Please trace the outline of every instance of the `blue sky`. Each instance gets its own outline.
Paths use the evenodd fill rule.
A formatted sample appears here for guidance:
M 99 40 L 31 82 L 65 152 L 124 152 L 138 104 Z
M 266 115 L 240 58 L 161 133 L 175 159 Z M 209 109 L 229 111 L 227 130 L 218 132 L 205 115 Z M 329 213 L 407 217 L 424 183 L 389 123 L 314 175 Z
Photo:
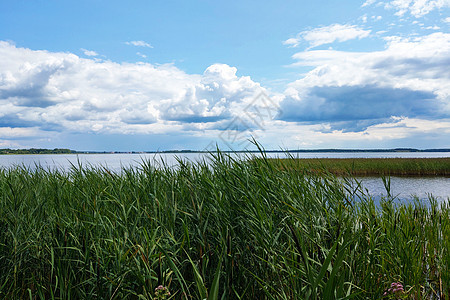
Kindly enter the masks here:
M 239 149 L 247 146 L 247 138 L 254 137 L 268 149 L 291 148 L 387 148 L 396 147 L 441 148 L 450 146 L 450 0 L 322 1 L 118 1 L 10 1 L 0 0 L 0 148 L 65 147 L 80 150 L 132 151 L 178 149 L 206 150 L 216 143 L 223 148 Z

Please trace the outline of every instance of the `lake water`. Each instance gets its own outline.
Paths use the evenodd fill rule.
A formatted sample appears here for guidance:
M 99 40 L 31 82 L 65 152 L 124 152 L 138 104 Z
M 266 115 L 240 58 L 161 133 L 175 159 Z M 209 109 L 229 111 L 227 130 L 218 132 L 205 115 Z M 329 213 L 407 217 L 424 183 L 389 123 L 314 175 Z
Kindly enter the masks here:
M 447 200 L 450 196 L 450 178 L 446 177 L 390 177 L 390 190 L 391 196 L 393 196 L 400 201 L 407 201 L 417 197 L 422 200 L 427 200 L 431 194 L 439 201 Z M 383 180 L 379 177 L 361 177 L 355 179 L 360 181 L 364 189 L 377 201 L 386 196 L 387 195 Z
M 173 166 L 177 164 L 177 158 L 195 161 L 209 158 L 207 154 L 199 153 L 182 153 L 174 154 L 167 153 L 163 154 L 77 154 L 45 155 L 0 155 L 0 167 L 9 167 L 17 165 L 23 165 L 31 167 L 39 165 L 45 168 L 56 168 L 68 170 L 72 164 L 76 165 L 80 163 L 85 166 L 90 165 L 97 166 L 101 165 L 111 170 L 118 171 L 123 167 L 136 167 L 144 160 L 148 160 L 158 163 L 164 162 L 166 165 Z M 431 194 L 441 200 L 450 199 L 450 178 L 444 177 L 391 177 L 391 194 L 403 200 L 411 199 L 413 195 L 425 200 Z M 386 152 L 382 153 L 368 152 L 334 152 L 332 153 L 293 153 L 293 157 L 306 158 L 394 158 L 398 157 L 407 158 L 423 158 L 450 157 L 450 152 Z M 360 179 L 363 185 L 374 198 L 378 199 L 386 194 L 382 179 L 378 177 L 364 177 Z M 272 153 L 267 153 L 267 157 L 286 157 L 286 154 L 281 152 L 276 152 Z M 236 154 L 244 158 L 246 154 Z

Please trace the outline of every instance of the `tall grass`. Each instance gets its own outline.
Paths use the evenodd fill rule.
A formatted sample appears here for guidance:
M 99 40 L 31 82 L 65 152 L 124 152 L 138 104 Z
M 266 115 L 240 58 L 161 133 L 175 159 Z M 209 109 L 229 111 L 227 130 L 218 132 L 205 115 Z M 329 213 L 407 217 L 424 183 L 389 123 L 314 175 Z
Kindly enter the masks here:
M 117 173 L 101 167 L 73 165 L 69 172 L 23 167 L 0 169 L 0 298 L 11 299 L 156 299 L 155 289 L 160 285 L 169 290 L 171 299 L 310 299 L 364 298 L 380 299 L 393 282 L 401 282 L 405 288 L 403 296 L 415 299 L 447 299 L 450 295 L 450 235 L 449 200 L 439 203 L 431 197 L 426 204 L 417 201 L 397 206 L 389 196 L 379 206 L 360 188 L 353 190 L 332 175 L 276 168 L 266 158 L 255 160 L 240 160 L 219 152 L 211 155 L 211 161 L 195 163 L 182 161 L 174 168 L 143 161 L 139 168 L 126 168 Z
M 367 175 L 404 176 L 450 176 L 450 158 L 445 158 L 327 158 L 283 159 L 269 159 L 269 161 L 279 167 L 282 166 L 285 168 L 300 170 L 314 170 L 319 173 L 325 169 L 329 172 L 338 175 L 369 176 Z

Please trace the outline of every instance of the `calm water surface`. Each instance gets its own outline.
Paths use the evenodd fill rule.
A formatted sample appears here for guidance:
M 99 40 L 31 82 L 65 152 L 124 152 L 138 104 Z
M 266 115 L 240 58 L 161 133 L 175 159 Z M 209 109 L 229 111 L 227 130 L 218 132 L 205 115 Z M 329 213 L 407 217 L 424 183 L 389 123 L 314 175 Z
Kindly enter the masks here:
M 135 167 L 139 166 L 141 162 L 149 160 L 157 164 L 165 163 L 166 165 L 173 166 L 177 164 L 177 158 L 186 159 L 191 161 L 208 160 L 209 155 L 201 153 L 191 153 L 169 154 L 77 154 L 45 155 L 0 155 L 0 167 L 9 167 L 19 165 L 24 165 L 32 168 L 37 165 L 50 169 L 57 168 L 64 170 L 68 170 L 72 164 L 77 165 L 80 163 L 84 166 L 92 165 L 97 166 L 101 165 L 111 170 L 118 171 L 123 167 Z M 441 200 L 450 199 L 450 178 L 442 177 L 391 177 L 391 194 L 401 199 L 411 199 L 414 195 L 424 200 L 431 194 Z M 450 157 L 450 153 L 446 152 L 429 152 L 425 153 L 403 152 L 369 153 L 364 152 L 344 153 L 334 152 L 332 153 L 294 153 L 292 156 L 302 158 L 393 158 L 397 157 L 408 158 L 421 158 Z M 387 194 L 386 193 L 382 179 L 378 177 L 365 177 L 360 179 L 365 189 L 377 199 Z M 278 153 L 268 153 L 267 156 L 272 157 L 286 157 L 285 153 L 280 152 Z M 236 154 L 244 158 L 246 154 Z
M 398 201 L 407 201 L 413 199 L 416 197 L 422 200 L 427 200 L 431 196 L 435 197 L 439 202 L 450 199 L 450 178 L 446 177 L 390 177 L 390 190 L 391 196 L 395 196 Z M 360 178 L 356 178 L 356 180 L 360 181 L 364 189 L 377 201 L 386 196 L 387 194 L 383 181 L 380 177 L 364 177 Z

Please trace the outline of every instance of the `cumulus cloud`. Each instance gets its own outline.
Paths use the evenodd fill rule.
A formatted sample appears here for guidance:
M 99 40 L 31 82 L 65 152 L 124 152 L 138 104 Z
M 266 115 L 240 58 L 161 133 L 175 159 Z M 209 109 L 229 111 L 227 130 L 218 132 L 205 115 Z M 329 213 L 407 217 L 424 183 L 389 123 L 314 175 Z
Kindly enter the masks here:
M 361 7 L 364 7 L 369 6 L 376 2 L 376 0 L 366 0 L 362 5 Z
M 141 47 L 153 48 L 154 47 L 150 44 L 144 41 L 140 40 L 141 41 L 131 41 L 125 42 L 125 44 L 134 46 Z
M 83 48 L 79 49 L 85 54 L 83 55 L 90 56 L 98 56 L 98 53 L 94 51 L 85 49 Z
M 450 0 L 394 0 L 386 3 L 385 8 L 393 8 L 398 12 L 394 13 L 398 16 L 402 16 L 409 12 L 412 15 L 417 18 L 424 16 L 432 11 L 437 9 L 441 9 L 446 7 L 450 7 Z
M 252 125 L 253 118 L 245 113 L 246 108 L 254 103 L 255 98 L 264 88 L 247 76 L 237 76 L 237 68 L 222 64 L 212 64 L 201 74 L 188 74 L 171 64 L 157 65 L 146 63 L 119 63 L 85 58 L 69 53 L 60 53 L 19 48 L 10 43 L 0 41 L 0 145 L 11 147 L 32 144 L 61 132 L 67 137 L 89 136 L 93 139 L 104 137 L 123 137 L 130 142 L 130 136 L 159 138 L 169 136 L 185 141 L 218 139 L 223 134 L 227 134 L 234 119 Z M 267 121 L 263 128 L 253 125 L 252 134 L 265 145 L 292 147 L 380 147 L 381 142 L 386 146 L 404 146 L 408 139 L 421 140 L 425 148 L 429 144 L 448 146 L 450 131 L 450 73 L 447 67 L 450 63 L 450 34 L 434 33 L 426 36 L 406 38 L 395 36 L 383 37 L 386 44 L 385 50 L 372 52 L 350 52 L 330 50 L 308 50 L 294 54 L 295 65 L 314 68 L 300 79 L 290 84 L 283 94 L 270 94 L 275 107 L 280 107 L 282 112 L 276 119 Z M 388 144 L 395 139 L 399 144 Z
M 31 127 L 25 128 L 21 127 L 15 128 L 17 127 L 0 127 L 0 140 L 3 139 L 13 139 L 27 137 L 34 137 L 39 134 L 39 130 L 36 128 Z
M 148 63 L 119 63 L 82 58 L 70 53 L 59 53 L 18 48 L 8 42 L 0 42 L 0 104 L 2 108 L 0 112 L 0 127 L 34 128 L 41 131 L 91 132 L 115 134 L 159 133 L 182 130 L 190 124 L 214 122 L 230 119 L 242 109 L 262 88 L 248 77 L 236 75 L 237 69 L 224 64 L 215 64 L 207 68 L 203 74 L 188 74 L 170 64 L 156 66 Z
M 343 24 L 332 24 L 332 25 L 316 28 L 308 31 L 304 31 L 299 33 L 296 38 L 291 38 L 283 42 L 283 44 L 293 47 L 297 47 L 301 42 L 301 41 L 305 41 L 309 43 L 310 48 L 318 47 L 318 46 L 335 42 L 335 41 L 342 42 L 354 39 L 361 39 L 369 36 L 371 30 L 365 30 L 355 25 Z
M 302 39 L 298 38 L 289 38 L 288 40 L 284 41 L 283 42 L 284 45 L 286 45 L 290 47 L 296 47 L 300 44 L 300 40 Z
M 293 56 L 298 65 L 315 67 L 305 77 L 291 84 L 285 93 L 287 97 L 280 103 L 284 113 L 280 120 L 303 122 L 327 122 L 332 123 L 331 129 L 350 131 L 365 130 L 374 124 L 386 122 L 391 116 L 399 117 L 433 119 L 444 119 L 450 117 L 450 72 L 448 68 L 450 64 L 450 34 L 434 33 L 427 36 L 406 39 L 398 37 L 386 37 L 387 48 L 383 51 L 360 53 L 328 50 L 307 51 L 297 53 Z
M 201 78 L 199 83 L 184 90 L 182 94 L 168 102 L 161 105 L 161 110 L 162 114 L 166 119 L 170 120 L 190 122 L 212 122 L 229 118 L 238 114 L 243 105 L 254 98 L 256 96 L 255 92 L 261 89 L 260 84 L 253 82 L 248 76 L 238 77 L 236 75 L 237 69 L 224 64 L 214 64 L 206 69 Z

